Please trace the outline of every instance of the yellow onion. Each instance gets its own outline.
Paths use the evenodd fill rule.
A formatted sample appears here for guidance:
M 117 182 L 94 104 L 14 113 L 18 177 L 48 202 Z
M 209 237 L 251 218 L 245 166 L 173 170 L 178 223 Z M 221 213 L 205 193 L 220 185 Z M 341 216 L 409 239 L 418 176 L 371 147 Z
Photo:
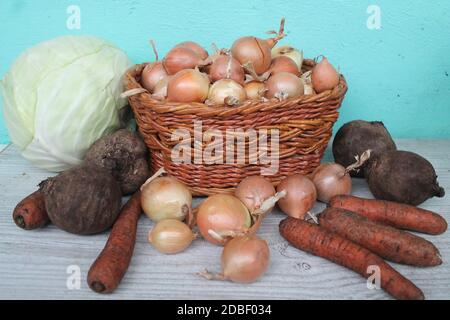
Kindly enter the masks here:
M 169 81 L 167 89 L 167 97 L 169 101 L 178 102 L 204 102 L 208 96 L 210 83 L 209 79 L 207 75 L 195 69 L 185 69 L 187 70 L 182 70 L 175 74 L 173 78 Z
M 235 191 L 235 196 L 242 201 L 249 210 L 252 213 L 259 209 L 264 202 L 270 198 L 275 196 L 276 191 L 272 184 L 267 180 L 260 176 L 251 176 L 247 177 L 240 182 Z M 272 206 L 264 213 L 270 212 L 274 208 Z
M 270 251 L 266 241 L 254 235 L 250 235 L 246 236 L 239 236 L 229 241 L 225 246 L 221 256 L 221 262 L 222 272 L 217 274 L 210 273 L 206 270 L 199 274 L 209 280 L 228 280 L 239 283 L 252 283 L 259 279 L 268 269 L 270 262 Z
M 237 60 L 230 55 L 220 55 L 216 58 L 215 58 L 209 69 L 209 75 L 212 82 L 215 82 L 222 79 L 231 79 L 235 81 L 240 84 L 243 84 L 245 79 L 245 74 L 244 69 Z
M 253 80 L 248 82 L 244 85 L 244 88 L 246 92 L 247 99 L 254 100 L 259 100 L 263 98 L 265 94 L 266 90 L 266 85 L 262 82 Z
M 156 223 L 154 227 L 150 231 L 148 235 L 148 239 L 149 243 L 153 245 L 159 252 L 167 254 L 173 254 L 181 252 L 188 248 L 192 242 L 195 238 L 195 236 L 191 229 L 184 223 L 178 220 L 174 219 L 165 219 L 167 220 L 162 220 Z
M 196 218 L 198 228 L 201 235 L 208 241 L 214 244 L 220 245 L 224 245 L 233 235 L 247 232 L 250 227 L 252 222 L 250 213 L 247 208 L 239 199 L 234 196 L 226 194 L 217 194 L 209 197 L 204 201 L 199 206 Z M 218 234 L 219 238 L 215 236 L 213 236 Z M 224 239 L 220 239 L 221 235 Z
M 297 175 L 290 176 L 281 181 L 277 187 L 278 192 L 284 191 L 288 192 L 286 196 L 278 201 L 278 205 L 283 212 L 292 217 L 300 219 L 305 217 L 305 216 L 313 207 L 317 198 L 317 192 L 314 183 L 308 178 L 300 174 L 295 174 Z
M 271 50 L 276 44 L 280 40 L 285 37 L 284 30 L 284 25 L 285 21 L 283 17 L 281 22 L 279 32 L 270 32 L 275 34 L 275 37 L 270 39 L 262 39 L 250 36 L 240 38 L 234 42 L 231 48 L 231 52 L 234 58 L 236 58 L 240 63 L 242 65 L 252 64 L 257 74 L 261 75 L 269 69 L 271 62 Z
M 300 76 L 301 73 L 296 64 L 293 60 L 288 57 L 284 56 L 279 56 L 277 57 L 272 59 L 272 61 L 270 69 L 272 75 L 282 72 L 286 72 L 294 74 L 296 76 Z
M 184 69 L 193 69 L 203 64 L 203 59 L 194 51 L 189 48 L 185 47 L 175 47 L 170 50 L 164 59 L 163 64 L 165 69 L 169 75 L 173 75 Z
M 339 74 L 333 66 L 329 63 L 328 59 L 324 57 L 321 62 L 314 66 L 311 77 L 312 84 L 314 89 L 317 93 L 321 93 L 325 91 L 334 89 L 339 83 L 340 78 Z
M 162 63 L 160 62 L 157 62 L 153 63 L 147 64 L 142 72 L 141 77 L 141 85 L 151 93 L 153 92 L 156 85 L 159 81 L 167 77 L 168 75 Z
M 352 188 L 352 182 L 351 178 L 349 174 L 345 168 L 339 164 L 335 163 L 326 163 L 321 165 L 313 172 L 312 176 L 312 180 L 316 188 L 317 192 L 317 196 L 318 200 L 323 202 L 328 203 L 330 199 L 334 196 L 341 195 L 350 195 Z
M 167 89 L 169 81 L 174 77 L 172 76 L 167 76 L 159 81 L 154 88 L 153 92 L 152 97 L 159 100 L 164 100 L 167 96 Z
M 272 58 L 283 56 L 287 57 L 291 59 L 295 62 L 297 66 L 299 71 L 301 71 L 303 63 L 303 52 L 289 45 L 284 45 L 282 46 L 273 48 L 271 54 L 272 54 Z
M 141 188 L 141 202 L 142 208 L 146 215 L 152 220 L 156 222 L 166 219 L 176 219 L 182 221 L 191 212 L 192 199 L 192 195 L 188 188 L 174 177 L 166 176 L 165 177 L 151 178 Z
M 208 99 L 208 104 L 219 105 L 225 104 L 230 105 L 235 105 L 241 103 L 246 100 L 246 92 L 244 88 L 240 84 L 233 80 L 229 79 L 221 79 L 214 83 L 209 90 Z
M 278 98 L 282 97 L 287 98 L 293 98 L 298 97 L 304 95 L 304 85 L 302 80 L 298 77 L 290 73 L 285 72 L 281 72 L 273 75 L 269 78 L 266 84 L 267 90 L 267 98 Z
M 175 46 L 178 47 L 182 47 L 190 49 L 196 53 L 202 60 L 204 60 L 208 58 L 208 52 L 201 46 L 197 43 L 192 41 L 184 41 Z

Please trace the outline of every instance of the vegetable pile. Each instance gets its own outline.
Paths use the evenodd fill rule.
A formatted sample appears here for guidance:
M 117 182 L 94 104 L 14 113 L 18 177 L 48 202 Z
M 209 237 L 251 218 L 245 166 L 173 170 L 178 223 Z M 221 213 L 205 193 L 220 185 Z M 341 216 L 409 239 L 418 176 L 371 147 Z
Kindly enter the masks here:
M 426 159 L 412 152 L 398 150 L 383 122 L 352 121 L 339 129 L 333 142 L 334 163 L 323 163 L 308 176 L 293 172 L 274 185 L 262 176 L 247 177 L 238 184 L 233 194 L 215 194 L 203 200 L 197 208 L 192 207 L 192 192 L 187 186 L 161 169 L 151 176 L 146 145 L 137 133 L 119 127 L 118 111 L 124 104 L 119 98 L 121 77 L 130 63 L 121 51 L 98 39 L 86 37 L 64 37 L 37 46 L 20 57 L 2 83 L 7 123 L 12 139 L 24 156 L 40 167 L 62 172 L 41 182 L 38 190 L 19 202 L 13 213 L 13 219 L 18 227 L 28 230 L 40 228 L 51 222 L 62 230 L 79 235 L 91 235 L 112 229 L 105 246 L 90 268 L 87 278 L 88 286 L 97 293 L 110 293 L 117 289 L 131 262 L 135 244 L 138 222 L 142 213 L 154 223 L 147 237 L 149 244 L 160 254 L 178 254 L 185 251 L 200 238 L 221 247 L 221 270 L 212 272 L 205 269 L 197 274 L 205 279 L 249 283 L 257 281 L 270 269 L 271 257 L 268 243 L 256 234 L 260 226 L 276 205 L 288 216 L 279 224 L 279 233 L 294 247 L 332 261 L 368 278 L 368 267 L 375 265 L 381 269 L 381 287 L 394 297 L 400 299 L 425 299 L 422 291 L 388 264 L 385 260 L 417 267 L 434 267 L 443 262 L 435 244 L 407 231 L 438 235 L 447 231 L 447 221 L 437 213 L 415 207 L 433 196 L 444 197 L 444 189 L 438 185 L 435 169 Z M 200 103 L 210 106 L 238 106 L 249 100 L 265 102 L 270 99 L 281 100 L 322 93 L 339 85 L 340 75 L 325 57 L 308 72 L 302 73 L 303 52 L 291 46 L 275 46 L 284 36 L 284 19 L 272 38 L 243 37 L 236 40 L 228 50 L 215 47 L 211 55 L 197 43 L 190 41 L 179 43 L 160 61 L 155 44 L 151 42 L 157 61 L 146 64 L 141 75 L 141 85 L 155 100 L 182 103 Z M 365 177 L 376 200 L 352 196 L 352 177 Z M 328 205 L 319 215 L 312 212 L 317 200 Z M 132 195 L 122 207 L 122 196 Z M 32 63 L 39 58 L 42 64 Z
M 276 47 L 277 43 L 285 37 L 284 28 L 285 21 L 283 18 L 278 32 L 270 31 L 275 37 L 268 39 L 263 39 L 251 36 L 242 37 L 236 40 L 229 49 L 219 49 L 214 45 L 214 53 L 209 55 L 207 51 L 195 42 L 189 41 L 178 44 L 169 51 L 162 61 L 158 61 L 158 54 L 153 41 L 151 43 L 157 60 L 146 65 L 141 75 L 141 84 L 156 100 L 185 103 L 204 103 L 210 106 L 237 106 L 249 100 L 265 101 L 269 99 L 276 99 L 281 100 L 319 93 L 334 89 L 339 83 L 340 75 L 324 56 L 311 72 L 302 74 L 303 52 L 291 46 L 284 46 Z

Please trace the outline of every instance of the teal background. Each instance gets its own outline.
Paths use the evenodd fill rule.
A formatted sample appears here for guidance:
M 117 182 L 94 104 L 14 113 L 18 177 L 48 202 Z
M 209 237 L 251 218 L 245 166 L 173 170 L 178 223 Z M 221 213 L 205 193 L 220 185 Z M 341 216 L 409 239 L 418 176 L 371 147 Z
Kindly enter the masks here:
M 178 1 L 112 0 L 108 1 L 77 0 L 0 0 L 0 76 L 4 74 L 17 56 L 25 49 L 39 42 L 64 34 L 88 34 L 106 38 L 125 50 L 135 63 L 154 59 L 147 42 L 151 38 L 155 40 L 162 57 L 175 43 L 187 40 L 194 40 L 209 48 L 212 41 L 223 47 L 229 47 L 235 38 L 245 35 L 265 36 L 265 31 L 278 28 L 280 17 L 285 16 L 288 36 L 282 43 L 292 44 L 304 50 L 306 57 L 314 57 L 321 54 L 326 55 L 341 71 L 346 77 L 350 88 L 342 109 L 338 125 L 353 119 L 382 120 L 394 136 L 400 138 L 450 138 L 450 0 L 395 0 L 302 1 L 296 0 L 268 1 L 247 0 L 215 1 L 200 0 Z M 369 15 L 366 11 L 370 4 L 380 5 L 382 16 L 382 30 L 370 30 L 365 26 Z M 67 7 L 72 4 L 81 7 L 81 30 L 70 30 L 66 29 Z M 0 117 L 0 144 L 9 141 L 2 117 Z

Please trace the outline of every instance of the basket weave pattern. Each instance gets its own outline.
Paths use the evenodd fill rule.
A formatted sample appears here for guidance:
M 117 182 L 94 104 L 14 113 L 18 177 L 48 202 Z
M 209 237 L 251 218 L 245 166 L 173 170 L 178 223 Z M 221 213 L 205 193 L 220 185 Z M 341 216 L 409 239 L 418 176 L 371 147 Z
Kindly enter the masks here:
M 135 95 L 129 98 L 139 130 L 151 154 L 151 168 L 153 173 L 162 167 L 171 175 L 176 177 L 190 188 L 195 195 L 207 195 L 231 192 L 241 180 L 248 176 L 260 174 L 262 165 L 256 164 L 218 164 L 183 164 L 173 163 L 171 159 L 172 148 L 180 142 L 171 140 L 172 134 L 176 129 L 186 129 L 191 132 L 191 137 L 194 137 L 194 121 L 201 121 L 203 133 L 210 129 L 218 129 L 225 135 L 226 130 L 232 128 L 247 129 L 267 129 L 269 133 L 271 129 L 279 129 L 279 169 L 277 173 L 266 177 L 276 185 L 283 177 L 296 173 L 309 174 L 319 165 L 332 133 L 332 127 L 338 117 L 338 110 L 348 88 L 342 75 L 339 85 L 331 91 L 280 101 L 271 100 L 266 102 L 254 101 L 247 101 L 243 104 L 235 107 L 220 106 L 210 107 L 200 103 L 179 103 L 155 100 L 146 92 Z M 136 66 L 125 75 L 125 90 L 140 88 L 140 76 L 145 64 Z M 304 60 L 303 71 L 309 71 L 315 65 L 313 60 Z M 206 146 L 211 142 L 203 142 L 202 151 Z M 248 161 L 248 142 L 246 142 L 246 153 Z

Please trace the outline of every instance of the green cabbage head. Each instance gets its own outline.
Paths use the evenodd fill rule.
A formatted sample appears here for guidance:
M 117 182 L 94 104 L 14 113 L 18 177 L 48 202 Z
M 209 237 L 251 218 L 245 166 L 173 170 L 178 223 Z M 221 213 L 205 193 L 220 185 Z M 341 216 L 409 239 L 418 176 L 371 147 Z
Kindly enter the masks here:
M 4 117 L 11 140 L 19 149 L 23 156 L 38 167 L 56 172 L 65 170 L 81 163 L 88 148 L 99 138 L 119 128 L 119 109 L 127 103 L 119 97 L 123 89 L 122 80 L 124 74 L 131 64 L 126 54 L 115 46 L 98 38 L 85 36 L 64 36 L 37 45 L 25 51 L 14 63 L 0 84 L 4 102 Z

